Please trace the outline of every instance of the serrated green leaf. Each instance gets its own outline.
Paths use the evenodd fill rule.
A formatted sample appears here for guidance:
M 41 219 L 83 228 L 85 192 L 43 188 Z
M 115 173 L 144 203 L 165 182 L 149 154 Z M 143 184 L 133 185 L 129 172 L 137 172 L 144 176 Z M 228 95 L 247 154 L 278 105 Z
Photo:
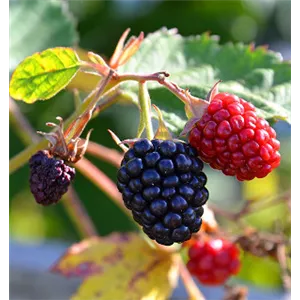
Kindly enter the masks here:
M 120 72 L 148 74 L 160 71 L 167 71 L 171 75 L 168 79 L 174 82 L 183 88 L 190 88 L 191 94 L 205 99 L 207 93 L 216 81 L 223 80 L 218 89 L 225 92 L 234 93 L 255 105 L 260 116 L 272 121 L 276 119 L 283 119 L 290 122 L 290 101 L 291 67 L 290 62 L 284 62 L 280 54 L 268 50 L 264 47 L 255 48 L 251 45 L 245 45 L 241 43 L 220 45 L 218 37 L 209 35 L 205 33 L 198 36 L 182 37 L 173 30 L 162 29 L 146 37 L 139 50 L 129 61 L 126 65 L 120 68 Z M 168 128 L 179 132 L 183 123 L 186 119 L 182 103 L 173 95 L 158 83 L 154 82 L 149 82 L 148 86 L 153 103 L 157 105 L 163 110 L 164 118 L 168 119 L 167 114 L 176 115 L 182 122 L 175 122 Z M 132 82 L 124 82 L 123 87 L 136 91 L 137 85 Z
M 48 49 L 40 53 L 36 53 L 26 59 L 18 65 L 12 76 L 9 89 L 11 97 L 17 100 L 21 100 L 28 103 L 32 103 L 38 100 L 45 100 L 51 98 L 67 85 L 76 74 L 80 67 L 80 61 L 74 49 L 59 47 L 57 48 Z
M 49 48 L 59 47 L 74 47 L 78 42 L 78 35 L 76 31 L 76 25 L 72 17 L 68 11 L 67 3 L 63 1 L 57 0 L 40 1 L 38 0 L 27 0 L 25 1 L 19 0 L 10 1 L 9 10 L 9 68 L 11 73 L 16 68 L 18 64 L 28 56 L 38 51 L 42 51 Z

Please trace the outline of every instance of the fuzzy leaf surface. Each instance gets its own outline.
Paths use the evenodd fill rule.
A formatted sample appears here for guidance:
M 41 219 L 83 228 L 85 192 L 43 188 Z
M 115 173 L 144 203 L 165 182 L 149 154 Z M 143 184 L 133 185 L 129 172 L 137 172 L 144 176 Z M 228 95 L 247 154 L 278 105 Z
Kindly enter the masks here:
M 235 94 L 254 104 L 257 108 L 259 115 L 271 121 L 278 119 L 283 119 L 290 122 L 291 77 L 291 62 L 284 61 L 279 53 L 268 50 L 264 47 L 256 47 L 249 45 L 228 43 L 223 45 L 219 44 L 219 37 L 211 36 L 206 33 L 198 36 L 183 37 L 174 30 L 162 29 L 147 36 L 143 42 L 139 50 L 129 61 L 126 65 L 120 68 L 120 73 L 152 73 L 160 71 L 166 71 L 171 75 L 168 79 L 183 88 L 189 88 L 194 96 L 205 98 L 208 92 L 215 82 L 221 79 L 221 83 L 218 90 Z M 183 113 L 183 104 L 172 94 L 156 82 L 149 82 L 148 86 L 153 102 L 164 111 L 164 116 L 169 113 L 175 114 L 185 122 L 186 118 Z M 133 82 L 124 82 L 123 87 L 135 91 L 137 85 Z M 171 128 L 175 126 L 176 131 L 183 129 L 171 122 Z M 176 105 L 174 99 L 179 103 Z

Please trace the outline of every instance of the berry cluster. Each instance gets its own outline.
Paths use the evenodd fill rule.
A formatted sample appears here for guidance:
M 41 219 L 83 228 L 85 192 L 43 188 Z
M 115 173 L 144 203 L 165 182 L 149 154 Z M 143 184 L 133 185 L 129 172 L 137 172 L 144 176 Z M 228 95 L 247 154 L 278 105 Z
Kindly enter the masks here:
M 44 151 L 39 151 L 31 157 L 29 161 L 30 171 L 30 189 L 37 203 L 47 206 L 56 203 L 61 199 L 62 195 L 66 193 L 71 182 L 75 176 L 75 169 L 65 164 L 63 160 L 52 157 L 47 150 L 42 150 Z
M 207 241 L 198 241 L 192 245 L 189 249 L 188 256 L 189 254 L 189 260 L 187 264 L 187 267 L 191 274 L 195 276 L 202 284 L 209 285 L 219 285 L 224 283 L 229 277 L 238 273 L 240 269 L 239 251 L 237 247 L 229 241 L 222 239 L 211 239 Z
M 127 208 L 132 210 L 133 218 L 142 226 L 144 231 L 151 239 L 155 239 L 159 243 L 165 245 L 172 245 L 174 242 L 181 243 L 191 238 L 191 234 L 199 230 L 202 222 L 201 217 L 203 213 L 203 206 L 206 202 L 209 196 L 208 191 L 205 186 L 207 180 L 206 176 L 202 171 L 203 165 L 202 161 L 198 158 L 195 150 L 190 145 L 180 142 L 169 141 L 140 139 L 127 151 L 121 164 L 121 168 L 118 170 L 117 183 L 118 189 L 122 194 L 124 202 Z
M 197 149 L 199 156 L 213 168 L 221 170 L 225 175 L 236 176 L 239 181 L 250 180 L 256 177 L 260 179 L 264 177 L 280 164 L 280 155 L 278 151 L 280 147 L 280 143 L 276 138 L 276 133 L 266 120 L 258 117 L 256 113 L 255 108 L 252 104 L 234 95 L 226 93 L 218 93 L 211 101 L 205 113 L 190 132 L 189 139 L 190 144 Z

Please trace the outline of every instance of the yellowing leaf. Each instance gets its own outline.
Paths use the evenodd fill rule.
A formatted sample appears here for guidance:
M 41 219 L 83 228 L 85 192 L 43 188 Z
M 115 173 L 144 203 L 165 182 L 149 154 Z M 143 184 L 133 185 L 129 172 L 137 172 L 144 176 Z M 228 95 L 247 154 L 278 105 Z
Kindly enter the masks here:
M 70 48 L 58 47 L 33 54 L 32 56 L 28 57 L 20 63 L 14 72 L 11 79 L 9 88 L 10 96 L 17 100 L 22 100 L 28 103 L 32 103 L 38 100 L 45 100 L 52 97 L 65 87 L 71 80 L 80 68 L 80 62 L 78 57 L 74 50 Z
M 68 277 L 73 276 L 83 277 L 84 281 L 72 299 L 74 300 L 91 299 L 116 300 L 163 300 L 168 298 L 177 282 L 178 276 L 178 269 L 175 256 L 171 254 L 153 248 L 138 235 L 133 233 L 124 234 L 114 233 L 107 237 L 103 238 L 92 238 L 84 241 L 69 248 L 67 252 L 53 268 L 52 270 Z
M 152 106 L 153 106 L 157 113 L 159 126 L 158 127 L 154 138 L 159 139 L 165 140 L 172 139 L 172 136 L 170 132 L 164 122 L 162 114 L 160 110 L 157 106 L 153 104 Z

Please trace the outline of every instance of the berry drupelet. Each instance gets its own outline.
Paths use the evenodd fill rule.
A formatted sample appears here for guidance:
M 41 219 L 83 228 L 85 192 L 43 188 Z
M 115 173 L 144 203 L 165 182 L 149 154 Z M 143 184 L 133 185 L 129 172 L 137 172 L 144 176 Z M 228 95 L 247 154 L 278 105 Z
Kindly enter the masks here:
M 256 110 L 254 105 L 234 95 L 226 93 L 218 93 L 212 98 L 202 116 L 195 123 L 189 134 L 189 141 L 192 146 L 196 148 L 199 156 L 214 169 L 221 170 L 225 175 L 234 176 L 240 181 L 247 180 L 251 180 L 256 177 L 261 178 L 265 177 L 275 168 L 279 166 L 281 158 L 279 153 L 280 143 L 276 138 L 276 133 L 266 120 L 257 116 Z
M 42 150 L 44 151 L 39 151 L 31 157 L 29 162 L 30 170 L 30 189 L 37 203 L 46 206 L 56 203 L 61 199 L 62 195 L 66 193 L 71 182 L 75 176 L 75 169 L 65 164 L 64 160 L 56 158 L 49 154 L 48 150 Z
M 181 243 L 191 238 L 191 234 L 197 232 L 200 228 L 202 222 L 201 217 L 203 213 L 203 206 L 208 199 L 209 194 L 205 186 L 207 180 L 206 176 L 202 171 L 203 167 L 203 163 L 197 156 L 195 149 L 189 145 L 181 142 L 176 142 L 169 140 L 155 140 L 140 139 L 134 143 L 132 147 L 126 152 L 117 176 L 117 185 L 119 190 L 122 194 L 124 202 L 127 208 L 131 210 L 134 220 L 142 226 L 145 233 L 151 238 L 164 245 L 172 245 L 174 242 Z
M 202 284 L 207 285 L 219 285 L 224 283 L 230 276 L 235 275 L 239 272 L 241 266 L 239 256 L 239 250 L 236 245 L 226 240 L 216 238 L 218 239 L 212 239 L 205 241 L 198 241 L 190 247 L 188 252 L 189 260 L 187 264 L 187 267 L 191 274 L 197 278 Z

